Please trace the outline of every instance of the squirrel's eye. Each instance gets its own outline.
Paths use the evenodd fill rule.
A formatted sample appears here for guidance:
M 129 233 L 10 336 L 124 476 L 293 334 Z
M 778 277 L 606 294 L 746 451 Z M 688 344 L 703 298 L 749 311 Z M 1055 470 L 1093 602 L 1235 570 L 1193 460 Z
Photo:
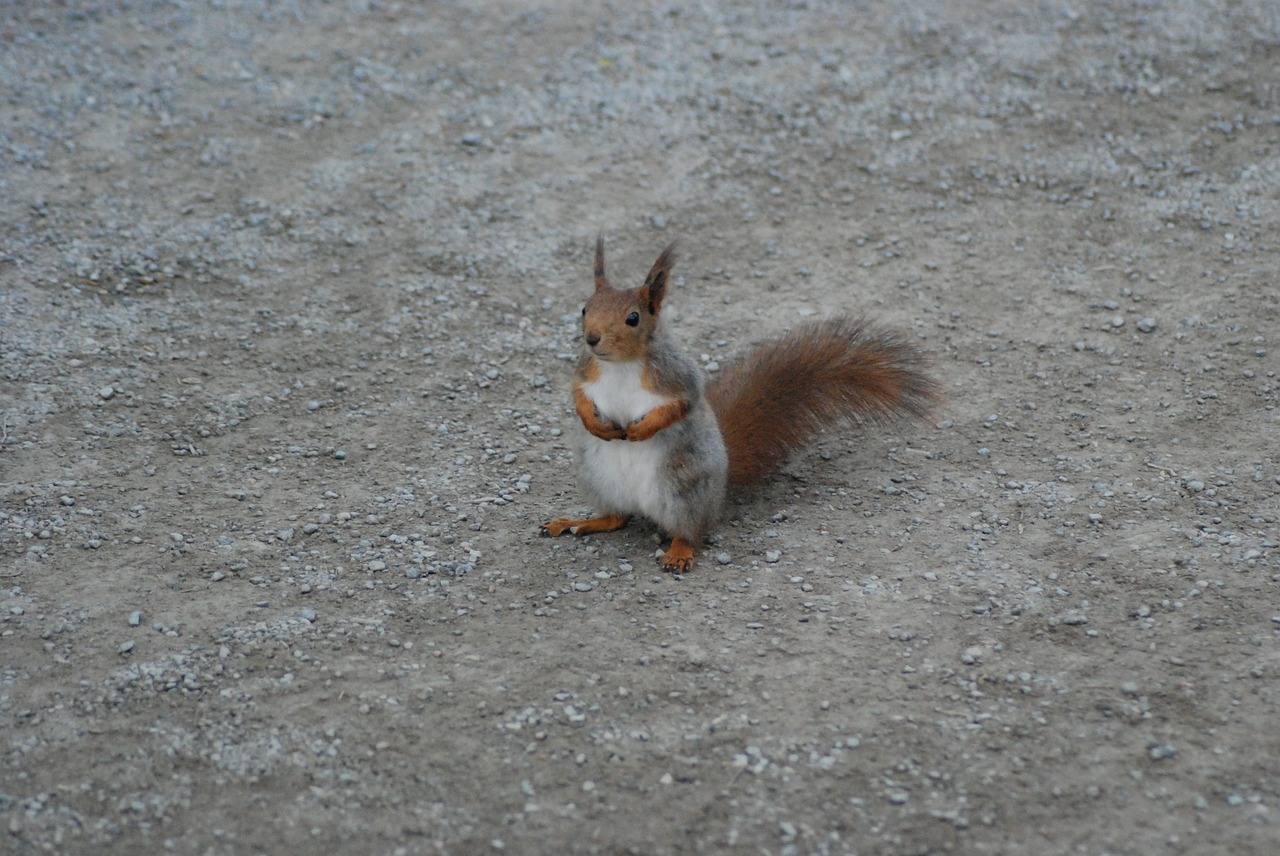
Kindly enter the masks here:
M 639 313 L 632 311 L 627 317 L 625 321 L 626 325 L 634 327 L 637 326 L 639 322 Z
M 586 313 L 586 307 L 584 306 L 582 310 L 582 316 L 585 317 Z

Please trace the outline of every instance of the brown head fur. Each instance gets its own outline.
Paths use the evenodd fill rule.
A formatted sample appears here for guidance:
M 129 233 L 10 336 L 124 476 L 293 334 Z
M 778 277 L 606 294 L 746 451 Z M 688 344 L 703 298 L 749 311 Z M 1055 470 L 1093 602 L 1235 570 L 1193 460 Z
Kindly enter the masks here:
M 674 260 L 674 244 L 667 247 L 655 262 L 642 286 L 634 289 L 616 289 L 609 284 L 605 272 L 603 239 L 598 237 L 594 267 L 595 291 L 583 308 L 583 335 L 586 346 L 597 358 L 609 361 L 626 361 L 642 359 L 647 354 L 648 344 L 658 329 L 660 309 L 665 296 L 671 266 Z

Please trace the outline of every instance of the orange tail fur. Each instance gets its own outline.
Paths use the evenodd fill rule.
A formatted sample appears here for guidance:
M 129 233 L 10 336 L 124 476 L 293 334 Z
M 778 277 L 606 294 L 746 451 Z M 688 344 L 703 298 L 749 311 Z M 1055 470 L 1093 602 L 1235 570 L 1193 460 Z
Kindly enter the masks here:
M 923 417 L 940 396 L 936 383 L 923 371 L 923 357 L 917 349 L 892 333 L 859 320 L 836 318 L 803 325 L 777 340 L 763 344 L 722 371 L 706 392 L 718 420 L 728 453 L 730 485 L 744 485 L 758 481 L 779 465 L 791 451 L 809 441 L 825 426 L 843 420 L 887 422 L 900 417 Z

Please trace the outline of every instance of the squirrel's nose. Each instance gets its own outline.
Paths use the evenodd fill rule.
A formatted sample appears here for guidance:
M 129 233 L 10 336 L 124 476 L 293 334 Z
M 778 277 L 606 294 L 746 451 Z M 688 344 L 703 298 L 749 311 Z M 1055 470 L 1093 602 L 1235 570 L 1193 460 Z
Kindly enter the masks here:
M 589 346 L 594 347 L 600 343 L 600 336 L 595 333 L 586 333 L 585 340 Z

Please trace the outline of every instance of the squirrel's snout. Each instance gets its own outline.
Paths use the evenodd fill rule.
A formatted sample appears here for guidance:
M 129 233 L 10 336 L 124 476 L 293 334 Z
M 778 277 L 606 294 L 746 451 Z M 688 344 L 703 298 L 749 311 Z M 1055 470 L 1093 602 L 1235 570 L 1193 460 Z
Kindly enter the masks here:
M 585 341 L 590 347 L 594 347 L 598 345 L 601 338 L 599 334 L 591 332 L 585 333 Z

